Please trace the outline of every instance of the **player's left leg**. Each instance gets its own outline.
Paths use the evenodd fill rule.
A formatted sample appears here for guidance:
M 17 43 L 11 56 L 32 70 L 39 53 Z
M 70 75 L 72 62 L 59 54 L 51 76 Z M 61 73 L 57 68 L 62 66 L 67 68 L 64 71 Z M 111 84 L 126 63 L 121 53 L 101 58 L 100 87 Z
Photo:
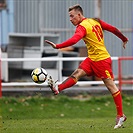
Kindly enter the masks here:
M 113 80 L 114 79 L 109 78 L 107 79 L 103 79 L 103 81 L 106 86 L 111 93 L 113 97 L 115 105 L 116 105 L 117 114 L 116 121 L 116 126 L 115 124 L 114 129 L 118 128 L 122 126 L 124 121 L 126 121 L 127 118 L 126 117 L 123 113 L 122 102 L 121 92 L 120 91 L 115 84 Z
M 126 119 L 125 115 L 123 114 L 122 103 L 122 99 L 121 94 L 119 90 L 115 84 L 113 80 L 114 78 L 112 70 L 112 63 L 111 58 L 107 58 L 107 59 L 95 62 L 91 62 L 93 63 L 93 68 L 92 66 L 94 73 L 95 71 L 95 75 L 100 78 L 102 78 L 103 81 L 106 86 L 111 93 L 113 97 L 115 105 L 116 105 L 117 114 L 117 118 L 115 127 L 113 128 L 118 128 L 122 126 L 123 123 Z

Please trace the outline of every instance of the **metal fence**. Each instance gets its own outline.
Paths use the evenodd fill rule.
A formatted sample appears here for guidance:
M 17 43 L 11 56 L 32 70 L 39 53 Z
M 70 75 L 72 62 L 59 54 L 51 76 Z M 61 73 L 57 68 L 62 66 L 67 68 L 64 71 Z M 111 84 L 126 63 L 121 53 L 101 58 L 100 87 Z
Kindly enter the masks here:
M 58 65 L 56 69 L 54 69 L 53 73 L 47 73 L 52 76 L 56 81 L 58 77 L 58 79 L 59 84 L 60 83 L 64 80 L 63 78 L 62 71 L 63 67 L 62 63 L 67 61 L 71 62 L 75 62 L 78 61 L 76 62 L 82 61 L 86 58 L 84 57 L 62 57 L 64 58 L 60 57 L 48 57 L 44 58 L 2 58 L 1 62 L 8 62 L 6 63 L 14 62 L 18 63 L 19 62 L 23 63 L 26 62 L 39 62 L 37 61 L 44 62 L 42 61 L 46 62 L 46 63 L 55 61 L 58 62 Z M 7 82 L 2 83 L 3 88 L 5 86 L 33 86 L 38 85 L 39 87 L 39 84 L 35 84 L 32 80 L 29 73 L 29 75 L 28 75 L 28 79 L 25 83 L 21 78 L 21 77 L 17 77 L 17 80 L 19 79 L 20 81 L 15 81 L 17 82 L 13 81 Z M 79 85 L 91 85 L 95 84 L 93 85 L 103 84 L 103 82 L 101 81 L 80 81 L 76 84 Z M 112 57 L 113 62 L 114 61 L 117 61 L 118 64 L 118 57 Z M 46 81 L 45 83 L 41 85 L 42 87 L 42 85 L 46 86 L 47 85 Z M 55 77 L 56 71 L 57 69 L 57 75 L 56 80 Z M 117 79 L 115 82 L 117 84 L 119 83 Z M 45 70 L 48 72 L 48 69 Z M 19 74 L 17 71 L 18 75 L 19 76 Z M 9 76 L 8 74 L 7 76 Z

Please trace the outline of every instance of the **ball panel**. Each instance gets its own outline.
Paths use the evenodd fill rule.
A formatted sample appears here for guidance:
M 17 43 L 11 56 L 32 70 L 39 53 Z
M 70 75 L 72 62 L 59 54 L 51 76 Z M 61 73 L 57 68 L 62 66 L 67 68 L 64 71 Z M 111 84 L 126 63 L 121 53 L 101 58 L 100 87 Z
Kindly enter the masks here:
M 34 71 L 35 74 L 37 74 L 41 73 L 41 69 L 40 68 L 36 68 Z
M 36 75 L 32 75 L 32 78 L 34 82 L 38 82 L 38 79 Z
M 39 77 L 39 81 L 44 81 L 46 76 L 42 73 L 37 77 Z
M 42 68 L 41 69 L 45 76 L 46 75 L 47 76 L 48 75 L 46 70 Z

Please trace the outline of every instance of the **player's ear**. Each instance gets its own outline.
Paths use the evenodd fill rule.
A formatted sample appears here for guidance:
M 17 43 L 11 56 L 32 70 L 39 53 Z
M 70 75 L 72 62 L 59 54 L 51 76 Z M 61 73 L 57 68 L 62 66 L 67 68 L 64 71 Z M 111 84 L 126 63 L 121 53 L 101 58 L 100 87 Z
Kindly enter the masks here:
M 83 15 L 79 12 L 78 15 L 80 17 Z
M 82 16 L 81 12 L 77 13 L 81 16 Z

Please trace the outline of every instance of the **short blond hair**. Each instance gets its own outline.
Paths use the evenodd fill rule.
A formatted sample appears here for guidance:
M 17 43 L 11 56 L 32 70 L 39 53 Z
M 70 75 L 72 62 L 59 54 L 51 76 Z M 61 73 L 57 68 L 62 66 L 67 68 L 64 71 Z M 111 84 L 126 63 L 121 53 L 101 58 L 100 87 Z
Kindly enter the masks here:
M 75 5 L 74 5 L 70 7 L 69 7 L 68 11 L 71 12 L 69 11 L 74 10 L 79 11 L 83 16 L 83 11 L 82 7 L 78 4 L 77 4 Z

